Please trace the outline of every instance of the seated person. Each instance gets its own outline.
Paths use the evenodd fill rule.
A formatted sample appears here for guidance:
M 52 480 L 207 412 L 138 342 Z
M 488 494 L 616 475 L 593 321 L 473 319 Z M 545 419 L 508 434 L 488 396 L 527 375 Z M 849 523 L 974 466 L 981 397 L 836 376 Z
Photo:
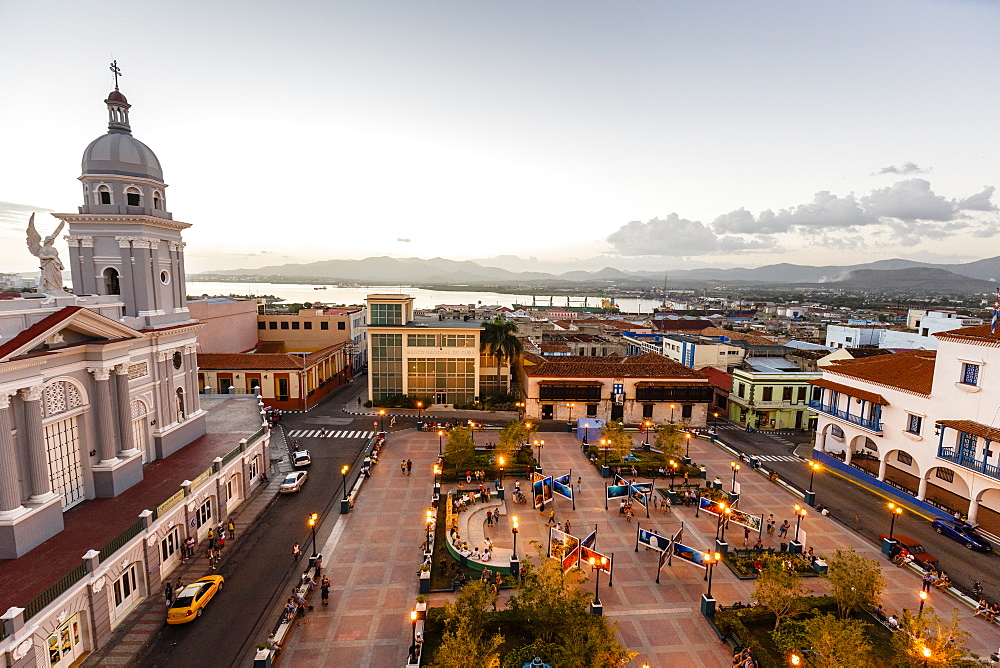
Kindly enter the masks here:
M 472 554 L 472 558 L 476 560 L 479 560 L 481 555 L 478 547 L 474 547 Z
M 975 611 L 974 616 L 978 616 L 982 615 L 989 618 L 989 610 L 990 606 L 985 599 L 981 599 L 978 604 Z
M 898 618 L 894 615 L 890 615 L 887 620 L 887 625 L 892 629 L 898 629 L 900 625 Z
M 491 561 L 491 552 L 488 548 L 487 550 L 484 550 L 482 557 L 482 561 L 487 562 Z
M 901 548 L 892 558 L 892 562 L 898 565 L 902 565 L 905 558 L 909 553 L 906 548 Z
M 1000 613 L 1000 603 L 992 603 L 990 607 L 988 615 L 988 620 L 993 621 Z
M 268 638 L 266 642 L 268 649 L 276 651 L 281 651 L 281 647 L 280 643 L 275 639 L 275 633 L 271 633 Z
M 951 585 L 950 579 L 946 572 L 942 572 L 939 578 L 934 581 L 934 586 L 940 589 L 946 588 Z
M 873 612 L 873 614 L 877 619 L 881 621 L 885 621 L 886 617 L 883 606 L 880 604 Z

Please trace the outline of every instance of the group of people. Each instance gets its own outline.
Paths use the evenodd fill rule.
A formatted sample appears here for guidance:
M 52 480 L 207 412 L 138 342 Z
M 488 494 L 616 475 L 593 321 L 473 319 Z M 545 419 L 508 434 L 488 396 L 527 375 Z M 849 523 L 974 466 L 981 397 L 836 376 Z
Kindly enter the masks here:
M 921 588 L 925 591 L 930 591 L 931 586 L 941 589 L 949 587 L 952 583 L 947 573 L 943 570 L 939 572 L 937 569 L 932 568 L 923 574 L 922 580 L 923 584 Z
M 412 460 L 406 459 L 402 459 L 400 464 L 401 470 L 402 475 L 411 475 L 412 471 Z
M 465 473 L 466 483 L 472 483 L 473 481 L 481 483 L 486 481 L 486 475 L 485 471 L 480 470 L 472 471 L 467 470 Z M 481 490 L 483 485 L 480 485 Z
M 978 604 L 974 616 L 982 616 L 987 622 L 993 622 L 1000 614 L 1000 603 L 989 604 L 984 597 Z
M 733 659 L 733 668 L 755 668 L 759 665 L 754 658 L 750 649 L 749 648 L 745 648 L 735 653 Z

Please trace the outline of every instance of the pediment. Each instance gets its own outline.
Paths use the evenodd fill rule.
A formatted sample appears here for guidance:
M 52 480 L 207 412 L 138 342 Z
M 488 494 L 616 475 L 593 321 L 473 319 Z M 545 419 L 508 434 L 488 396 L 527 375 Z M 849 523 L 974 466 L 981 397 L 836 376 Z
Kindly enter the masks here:
M 92 343 L 145 338 L 142 333 L 130 327 L 86 308 L 71 306 L 59 310 L 37 322 L 5 342 L 0 342 L 0 363 L 25 355 Z

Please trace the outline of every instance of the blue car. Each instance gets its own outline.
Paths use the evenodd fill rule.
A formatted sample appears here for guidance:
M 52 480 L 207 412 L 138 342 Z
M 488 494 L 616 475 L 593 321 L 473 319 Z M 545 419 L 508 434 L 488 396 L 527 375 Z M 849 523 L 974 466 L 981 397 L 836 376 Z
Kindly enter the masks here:
M 985 539 L 976 533 L 974 526 L 962 521 L 940 519 L 936 519 L 931 523 L 937 533 L 946 536 L 964 544 L 968 549 L 987 552 L 991 550 L 991 544 Z

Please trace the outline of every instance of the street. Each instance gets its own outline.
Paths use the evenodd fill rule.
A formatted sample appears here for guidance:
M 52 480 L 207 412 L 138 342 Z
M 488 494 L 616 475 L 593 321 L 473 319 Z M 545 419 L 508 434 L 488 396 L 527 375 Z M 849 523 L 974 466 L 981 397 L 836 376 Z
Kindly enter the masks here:
M 352 486 L 360 468 L 354 463 L 366 438 L 320 438 L 298 437 L 299 446 L 310 450 L 313 462 L 308 468 L 309 478 L 299 493 L 278 496 L 248 533 L 238 536 L 232 548 L 227 547 L 219 572 L 225 579 L 224 589 L 207 607 L 203 616 L 187 625 L 163 626 L 138 662 L 145 666 L 178 666 L 182 665 L 223 666 L 235 665 L 252 647 L 265 639 L 269 630 L 264 627 L 269 615 L 291 590 L 290 580 L 304 570 L 312 545 L 307 520 L 310 513 L 321 513 L 320 526 L 332 526 L 339 512 L 342 485 L 341 466 L 351 464 L 347 487 Z M 285 432 L 301 429 L 317 430 L 322 426 L 338 430 L 368 433 L 373 429 L 370 417 L 346 415 L 341 409 L 346 400 L 355 401 L 355 395 L 365 387 L 363 377 L 306 414 L 285 414 L 280 422 Z M 273 458 L 281 454 L 281 433 L 273 432 Z M 304 557 L 293 563 L 291 552 L 294 542 L 300 543 Z M 281 476 L 276 467 L 271 476 Z M 323 533 L 317 540 L 322 545 Z
M 894 533 L 903 534 L 921 543 L 929 553 L 936 557 L 953 582 L 967 591 L 971 590 L 973 581 L 981 581 L 986 598 L 992 600 L 1000 600 L 1000 579 L 997 572 L 997 555 L 968 550 L 962 544 L 936 533 L 927 519 L 906 510 L 896 520 Z M 888 533 L 890 520 L 886 499 L 831 472 L 822 470 L 816 474 L 813 487 L 816 494 L 816 503 L 828 508 L 832 516 L 874 544 L 879 544 L 878 535 Z M 718 436 L 732 447 L 746 454 L 777 455 L 792 455 L 793 444 L 799 444 L 794 453 L 808 459 L 812 451 L 811 434 L 784 432 L 773 435 L 758 432 L 748 433 L 740 429 L 725 428 L 719 430 Z M 763 461 L 766 468 L 776 471 L 781 477 L 803 490 L 808 489 L 810 473 L 806 461 L 776 461 Z M 779 522 L 783 519 L 782 513 L 776 510 L 775 514 Z M 808 518 L 803 525 L 808 531 Z M 791 507 L 786 514 L 792 518 Z

